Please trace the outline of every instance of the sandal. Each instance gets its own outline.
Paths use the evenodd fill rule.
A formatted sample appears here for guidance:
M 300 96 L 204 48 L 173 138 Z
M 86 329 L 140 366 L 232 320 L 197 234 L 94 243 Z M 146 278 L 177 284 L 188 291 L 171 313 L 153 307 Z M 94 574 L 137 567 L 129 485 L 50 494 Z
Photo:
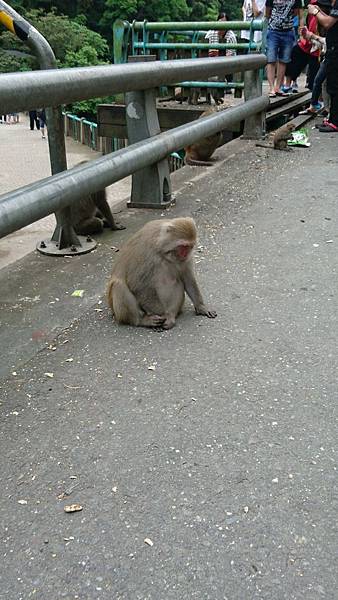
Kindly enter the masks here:
M 334 125 L 334 124 L 327 121 L 327 122 L 318 128 L 320 132 L 335 133 L 333 132 L 338 133 L 338 126 Z
M 269 95 L 270 98 L 275 98 L 276 97 L 276 93 L 274 92 L 270 92 Z

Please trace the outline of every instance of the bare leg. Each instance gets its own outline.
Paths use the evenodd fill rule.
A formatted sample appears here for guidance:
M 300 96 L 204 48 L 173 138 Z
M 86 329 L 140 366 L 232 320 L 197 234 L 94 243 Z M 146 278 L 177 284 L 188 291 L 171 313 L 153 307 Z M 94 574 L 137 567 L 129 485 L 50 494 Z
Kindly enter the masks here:
M 286 67 L 286 63 L 278 62 L 277 65 L 277 73 L 276 90 L 279 91 L 283 83 L 285 75 Z
M 266 68 L 267 76 L 268 81 L 270 89 L 270 93 L 274 91 L 275 85 L 275 77 L 276 67 L 276 63 L 269 63 Z

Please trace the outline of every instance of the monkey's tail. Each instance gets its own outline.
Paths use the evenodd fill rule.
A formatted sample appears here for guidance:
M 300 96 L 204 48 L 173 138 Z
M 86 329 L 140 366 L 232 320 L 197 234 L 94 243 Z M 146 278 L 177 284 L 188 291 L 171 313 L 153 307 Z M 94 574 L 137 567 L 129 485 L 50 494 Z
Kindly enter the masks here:
M 214 164 L 213 162 L 207 161 L 198 160 L 190 158 L 189 158 L 185 160 L 185 164 L 192 166 L 213 166 Z
M 115 280 L 111 279 L 108 285 L 106 296 L 108 305 L 111 309 L 113 312 L 113 303 L 112 290 L 114 282 L 114 281 Z
M 260 142 L 256 142 L 256 144 L 255 145 L 259 147 L 268 148 L 270 149 L 274 147 L 273 146 L 269 144 L 265 144 Z

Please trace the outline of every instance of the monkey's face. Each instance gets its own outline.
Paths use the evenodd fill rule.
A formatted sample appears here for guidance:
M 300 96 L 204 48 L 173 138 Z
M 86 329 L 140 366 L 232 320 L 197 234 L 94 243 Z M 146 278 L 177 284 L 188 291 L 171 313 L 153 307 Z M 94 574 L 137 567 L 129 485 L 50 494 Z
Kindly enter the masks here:
M 175 251 L 176 259 L 181 262 L 183 262 L 189 259 L 191 255 L 194 245 L 193 243 L 187 243 L 181 243 L 176 246 Z

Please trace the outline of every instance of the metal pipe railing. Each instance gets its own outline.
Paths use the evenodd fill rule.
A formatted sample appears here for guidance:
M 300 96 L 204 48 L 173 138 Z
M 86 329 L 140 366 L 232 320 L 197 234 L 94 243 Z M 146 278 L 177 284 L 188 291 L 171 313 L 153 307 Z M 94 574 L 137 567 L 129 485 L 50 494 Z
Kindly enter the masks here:
M 57 64 L 55 56 L 52 49 L 46 39 L 27 21 L 23 18 L 3 0 L 0 0 L 0 22 L 10 31 L 31 48 L 39 63 L 40 69 L 57 69 Z M 53 102 L 53 109 L 47 109 L 48 141 L 50 154 L 51 170 L 53 174 L 61 171 L 67 169 L 66 155 L 63 126 L 63 121 L 61 107 L 56 108 L 56 104 Z M 12 101 L 13 108 L 2 107 L 0 100 L 0 105 L 4 113 L 16 110 Z M 34 105 L 29 107 L 29 109 L 35 109 L 43 104 L 39 101 Z M 50 107 L 50 96 L 48 101 L 42 105 L 45 107 Z
M 264 29 L 263 21 L 259 19 L 255 19 L 251 21 L 218 21 L 172 22 L 160 22 L 134 21 L 132 24 L 132 28 L 136 31 L 144 31 L 142 30 L 151 31 L 183 31 L 187 30 L 196 31 L 202 30 L 206 31 L 214 29 L 215 30 L 249 30 L 260 31 Z
M 243 56 L 175 60 L 164 62 L 154 62 L 119 64 L 103 66 L 4 74 L 0 74 L 0 104 L 3 112 L 19 111 L 33 109 L 40 105 L 45 106 L 65 104 L 81 100 L 99 97 L 110 94 L 149 89 L 187 79 L 207 79 L 211 76 L 220 75 L 225 76 L 232 73 L 256 70 L 266 65 L 266 57 L 262 53 Z
M 265 110 L 270 100 L 266 97 L 257 97 L 240 105 L 168 131 L 86 164 L 82 165 L 11 192 L 0 197 L 0 238 L 69 205 L 87 195 L 105 187 L 147 166 L 154 164 L 163 159 L 176 149 L 182 148 L 206 136 L 211 135 L 240 121 Z
M 0 0 L 0 20 L 6 28 L 17 36 L 31 48 L 38 61 L 40 68 L 49 73 L 57 68 L 57 62 L 53 51 L 47 40 L 27 21 L 22 17 L 5 2 Z M 51 97 L 49 96 L 44 103 L 38 96 L 34 105 L 26 108 L 29 109 L 35 109 L 41 106 L 46 107 L 46 113 L 48 133 L 48 141 L 51 171 L 53 175 L 67 169 L 67 162 L 62 111 L 60 103 L 51 102 Z M 56 214 L 56 226 L 53 237 L 59 248 L 63 247 L 66 248 L 75 245 L 80 249 L 81 245 L 81 239 L 76 235 L 74 230 L 70 223 L 70 208 L 66 208 Z M 6 112 L 16 110 L 14 106 L 16 102 L 12 101 L 12 109 L 2 108 Z M 32 73 L 33 77 L 37 73 L 36 71 Z M 92 243 L 91 247 L 96 247 Z

